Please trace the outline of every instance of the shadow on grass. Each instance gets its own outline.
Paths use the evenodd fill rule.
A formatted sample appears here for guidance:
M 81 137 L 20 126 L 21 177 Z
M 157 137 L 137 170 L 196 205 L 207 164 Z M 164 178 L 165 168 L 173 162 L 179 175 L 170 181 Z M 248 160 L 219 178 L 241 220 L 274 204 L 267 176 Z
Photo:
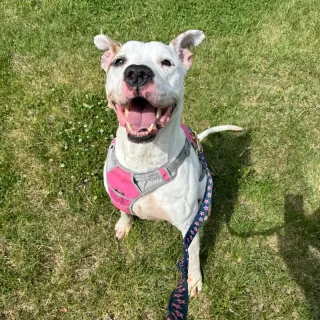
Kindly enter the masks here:
M 225 133 L 214 135 L 206 140 L 204 146 L 206 158 L 210 169 L 214 176 L 214 190 L 211 216 L 204 226 L 203 230 L 203 234 L 201 238 L 201 267 L 205 267 L 209 253 L 214 250 L 219 231 L 224 223 L 229 224 L 238 196 L 239 183 L 241 178 L 250 174 L 250 148 L 251 136 L 250 131 L 240 135 L 233 133 Z
M 279 246 L 279 251 L 286 264 L 291 276 L 302 290 L 308 302 L 310 311 L 314 320 L 320 319 L 320 257 L 319 253 L 320 249 L 320 207 L 311 215 L 305 215 L 303 199 L 303 195 L 295 195 L 289 194 L 285 196 L 284 213 L 284 231 L 278 234 Z
M 228 229 L 232 235 L 246 238 L 259 235 L 268 236 L 276 233 L 278 237 L 278 241 L 279 253 L 287 266 L 290 275 L 299 286 L 303 292 L 308 303 L 310 312 L 313 320 L 320 320 L 320 226 L 320 207 L 310 215 L 306 215 L 304 210 L 303 195 L 298 195 L 286 194 L 284 200 L 284 224 L 267 230 L 259 231 L 254 231 L 247 233 L 239 233 L 235 231 L 228 225 Z

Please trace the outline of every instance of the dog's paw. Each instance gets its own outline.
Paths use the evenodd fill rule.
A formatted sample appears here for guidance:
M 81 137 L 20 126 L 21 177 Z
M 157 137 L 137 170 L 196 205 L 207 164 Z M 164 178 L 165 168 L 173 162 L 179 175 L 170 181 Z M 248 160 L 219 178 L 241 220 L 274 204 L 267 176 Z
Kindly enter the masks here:
M 188 285 L 189 297 L 191 298 L 196 296 L 201 292 L 202 288 L 202 279 L 201 275 L 200 278 L 198 277 L 193 278 L 193 277 L 189 275 L 188 278 Z M 196 279 L 198 280 L 193 280 Z
M 116 224 L 115 227 L 116 234 L 116 238 L 119 240 L 124 238 L 129 232 L 131 228 L 132 224 L 132 222 L 125 222 L 120 218 Z

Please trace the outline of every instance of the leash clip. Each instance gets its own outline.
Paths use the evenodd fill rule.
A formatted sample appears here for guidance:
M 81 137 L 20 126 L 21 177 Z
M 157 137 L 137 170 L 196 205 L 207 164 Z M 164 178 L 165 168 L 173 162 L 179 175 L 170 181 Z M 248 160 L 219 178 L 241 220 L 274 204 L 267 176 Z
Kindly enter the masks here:
M 192 129 L 190 132 L 190 133 L 192 137 L 192 141 L 193 141 L 196 153 L 198 155 L 203 152 L 203 148 L 201 142 L 200 144 L 200 140 L 197 135 Z

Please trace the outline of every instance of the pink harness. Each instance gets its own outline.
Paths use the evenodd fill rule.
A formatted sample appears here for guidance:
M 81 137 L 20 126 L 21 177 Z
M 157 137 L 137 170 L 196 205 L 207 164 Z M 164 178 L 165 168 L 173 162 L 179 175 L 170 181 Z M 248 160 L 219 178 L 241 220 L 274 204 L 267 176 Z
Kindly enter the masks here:
M 180 125 L 186 136 L 186 141 L 185 145 L 176 159 L 162 167 L 146 173 L 136 173 L 123 168 L 119 163 L 115 155 L 115 148 L 116 138 L 112 141 L 109 148 L 104 170 L 105 187 L 106 187 L 112 202 L 115 207 L 128 214 L 134 215 L 133 208 L 134 203 L 142 196 L 173 180 L 176 177 L 178 169 L 186 158 L 190 155 L 190 144 L 196 149 L 198 148 L 195 136 L 192 130 L 188 127 L 184 125 Z M 203 168 L 199 181 L 201 181 L 205 175 L 205 168 Z

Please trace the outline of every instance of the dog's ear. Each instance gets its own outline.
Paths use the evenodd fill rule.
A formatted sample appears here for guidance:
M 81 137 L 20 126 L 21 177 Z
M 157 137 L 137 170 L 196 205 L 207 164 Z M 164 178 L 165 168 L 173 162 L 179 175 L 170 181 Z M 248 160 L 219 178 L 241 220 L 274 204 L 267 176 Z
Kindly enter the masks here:
M 115 55 L 120 49 L 120 44 L 106 36 L 102 34 L 101 34 L 94 37 L 94 43 L 98 49 L 105 51 L 101 58 L 101 66 L 106 72 L 112 60 Z
M 190 51 L 190 47 L 193 46 L 197 46 L 204 40 L 205 36 L 203 32 L 199 30 L 190 30 L 181 34 L 170 42 L 170 46 L 174 48 L 180 59 L 180 60 L 186 69 L 187 71 L 192 65 L 192 52 Z

